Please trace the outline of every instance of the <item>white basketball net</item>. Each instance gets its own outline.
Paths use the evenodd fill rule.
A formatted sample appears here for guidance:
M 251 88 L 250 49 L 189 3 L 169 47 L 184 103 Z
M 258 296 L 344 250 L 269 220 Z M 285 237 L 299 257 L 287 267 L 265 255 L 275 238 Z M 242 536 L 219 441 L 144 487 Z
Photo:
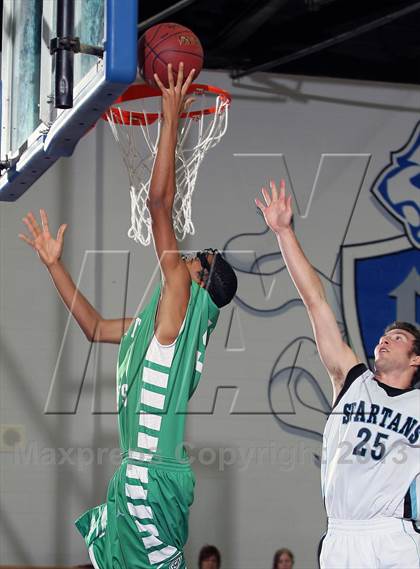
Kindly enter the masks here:
M 142 108 L 140 112 L 143 117 L 142 121 L 132 116 L 140 111 L 129 112 L 128 124 L 124 124 L 122 117 L 123 111 L 128 112 L 120 105 L 113 105 L 113 111 L 107 111 L 107 119 L 115 139 L 119 145 L 129 176 L 131 203 L 131 225 L 127 236 L 147 247 L 151 241 L 151 219 L 147 204 L 153 165 L 156 157 L 160 131 L 161 120 L 157 120 L 154 124 L 147 124 L 146 111 Z M 176 190 L 173 209 L 173 225 L 177 239 L 182 241 L 188 234 L 193 235 L 195 230 L 191 217 L 191 199 L 195 186 L 199 167 L 209 149 L 217 145 L 227 130 L 229 100 L 222 96 L 217 96 L 214 114 L 201 114 L 193 118 L 189 117 L 180 120 L 176 153 Z M 146 100 L 139 100 L 140 105 Z

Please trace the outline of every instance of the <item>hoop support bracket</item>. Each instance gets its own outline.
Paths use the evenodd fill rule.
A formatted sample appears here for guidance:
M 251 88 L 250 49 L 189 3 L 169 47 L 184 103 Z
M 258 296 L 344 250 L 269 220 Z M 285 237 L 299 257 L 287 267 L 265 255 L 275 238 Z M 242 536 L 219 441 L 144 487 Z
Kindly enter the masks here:
M 0 163 L 0 172 L 14 168 L 17 163 L 19 159 L 19 156 L 14 157 L 10 159 L 6 154 L 6 156 L 5 160 L 1 160 Z
M 50 42 L 50 54 L 54 55 L 57 51 L 62 50 L 70 51 L 74 53 L 81 53 L 98 57 L 102 59 L 104 55 L 104 51 L 103 47 L 86 44 L 81 43 L 79 37 L 66 36 L 68 37 L 53 38 Z
M 4 160 L 0 161 L 0 172 L 4 170 L 6 170 L 10 169 L 12 165 L 9 159 L 7 158 Z

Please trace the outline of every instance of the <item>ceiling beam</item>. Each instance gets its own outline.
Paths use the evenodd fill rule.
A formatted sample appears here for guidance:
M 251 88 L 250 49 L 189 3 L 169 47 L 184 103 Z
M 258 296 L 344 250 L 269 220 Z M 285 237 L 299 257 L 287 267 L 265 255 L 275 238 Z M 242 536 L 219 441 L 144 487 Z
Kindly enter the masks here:
M 245 10 L 240 17 L 229 24 L 223 29 L 213 42 L 214 45 L 217 45 L 217 49 L 233 49 L 237 47 L 252 35 L 276 14 L 282 6 L 286 4 L 289 0 L 268 0 L 262 3 L 261 0 L 253 4 L 252 9 Z
M 180 0 L 180 1 L 157 14 L 138 24 L 138 29 L 139 33 L 145 32 L 145 30 L 167 18 L 177 12 L 196 2 L 198 0 Z
M 291 54 L 239 71 L 233 71 L 230 75 L 232 79 L 236 79 L 258 72 L 268 71 L 272 69 L 314 54 L 353 38 L 383 26 L 395 20 L 410 14 L 420 9 L 420 1 L 410 6 L 389 14 L 370 22 L 321 42 L 300 50 Z

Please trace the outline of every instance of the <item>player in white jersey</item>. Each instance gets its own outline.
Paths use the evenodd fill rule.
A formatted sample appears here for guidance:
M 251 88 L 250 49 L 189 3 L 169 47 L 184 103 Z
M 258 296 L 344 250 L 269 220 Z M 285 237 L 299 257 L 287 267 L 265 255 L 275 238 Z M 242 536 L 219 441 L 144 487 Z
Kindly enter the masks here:
M 416 530 L 415 522 L 420 520 L 420 391 L 413 387 L 420 378 L 420 332 L 415 326 L 404 322 L 397 322 L 387 328 L 375 349 L 375 370 L 370 371 L 343 340 L 333 313 L 327 302 L 321 281 L 302 251 L 291 226 L 292 216 L 291 197 L 286 197 L 283 179 L 279 189 L 271 182 L 271 193 L 263 187 L 264 203 L 257 199 L 256 203 L 264 215 L 267 224 L 276 235 L 281 252 L 291 277 L 306 307 L 313 329 L 320 357 L 330 376 L 333 386 L 333 410 L 325 426 L 323 448 L 322 487 L 328 519 L 328 529 L 321 550 L 320 563 L 322 569 L 408 569 L 420 567 L 420 535 Z

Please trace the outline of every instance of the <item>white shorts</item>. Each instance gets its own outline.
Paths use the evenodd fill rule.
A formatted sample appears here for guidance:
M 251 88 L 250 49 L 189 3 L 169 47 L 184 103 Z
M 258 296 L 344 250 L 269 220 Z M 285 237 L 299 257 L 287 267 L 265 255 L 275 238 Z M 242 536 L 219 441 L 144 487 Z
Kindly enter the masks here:
M 415 531 L 412 523 L 396 518 L 375 518 L 367 520 L 345 520 L 329 519 L 327 533 L 323 541 L 320 556 L 320 569 L 420 569 L 420 534 Z

